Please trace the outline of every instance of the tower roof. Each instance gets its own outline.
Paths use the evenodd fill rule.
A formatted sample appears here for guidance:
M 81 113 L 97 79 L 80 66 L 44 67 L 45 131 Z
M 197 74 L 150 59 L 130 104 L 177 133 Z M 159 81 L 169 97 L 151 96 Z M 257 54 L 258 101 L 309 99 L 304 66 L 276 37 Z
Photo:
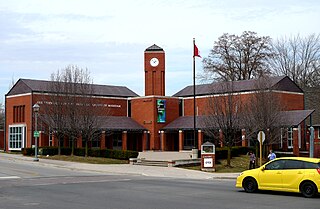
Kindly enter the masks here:
M 148 47 L 145 51 L 165 51 L 163 49 L 155 44 L 151 45 L 153 46 Z

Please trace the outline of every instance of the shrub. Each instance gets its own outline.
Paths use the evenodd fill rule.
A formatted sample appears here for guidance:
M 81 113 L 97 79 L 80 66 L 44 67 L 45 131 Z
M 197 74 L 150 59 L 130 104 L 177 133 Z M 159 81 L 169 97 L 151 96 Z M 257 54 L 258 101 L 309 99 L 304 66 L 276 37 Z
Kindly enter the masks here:
M 48 155 L 53 156 L 53 155 L 57 155 L 58 153 L 58 147 L 40 147 L 39 150 L 39 155 L 46 155 L 44 156 Z
M 22 148 L 22 154 L 26 156 L 30 156 L 35 155 L 35 151 L 34 148 Z
M 74 151 L 74 155 L 77 156 L 85 156 L 85 148 L 75 148 Z

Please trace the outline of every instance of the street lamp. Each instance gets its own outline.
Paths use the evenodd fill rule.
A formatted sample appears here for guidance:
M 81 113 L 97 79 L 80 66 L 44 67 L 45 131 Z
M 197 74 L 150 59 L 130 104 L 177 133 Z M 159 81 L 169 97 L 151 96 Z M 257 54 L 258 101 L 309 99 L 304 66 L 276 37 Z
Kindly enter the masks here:
M 33 105 L 33 111 L 35 115 L 35 129 L 34 133 L 35 141 L 35 157 L 33 161 L 39 161 L 38 156 L 38 139 L 39 133 L 37 129 L 37 120 L 39 112 L 40 107 L 37 103 Z

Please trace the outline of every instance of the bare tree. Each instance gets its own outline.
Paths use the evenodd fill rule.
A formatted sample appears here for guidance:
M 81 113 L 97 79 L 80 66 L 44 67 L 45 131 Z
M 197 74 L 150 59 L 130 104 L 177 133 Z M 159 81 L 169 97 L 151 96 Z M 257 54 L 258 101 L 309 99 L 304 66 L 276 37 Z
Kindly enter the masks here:
M 3 129 L 4 129 L 5 117 L 4 107 L 3 106 L 1 102 L 0 104 L 0 130 Z
M 278 144 L 280 141 L 280 137 L 282 125 L 284 121 L 283 114 L 279 114 L 286 108 L 281 103 L 281 98 L 276 92 L 272 91 L 271 77 L 262 77 L 257 79 L 255 83 L 255 87 L 256 91 L 250 96 L 245 105 L 246 112 L 244 115 L 244 122 L 246 129 L 247 138 L 256 137 L 259 131 L 264 131 L 266 135 L 266 139 L 264 143 L 265 147 L 271 146 L 273 144 Z
M 67 132 L 66 108 L 66 99 L 64 91 L 65 91 L 66 85 L 62 80 L 63 75 L 58 69 L 57 73 L 51 73 L 51 82 L 49 82 L 47 88 L 50 93 L 42 95 L 43 104 L 41 107 L 43 114 L 41 115 L 41 119 L 46 125 L 48 127 L 47 134 L 52 134 L 57 139 L 58 143 L 58 155 L 62 154 L 61 153 L 61 147 Z
M 203 75 L 199 76 L 206 80 L 221 81 L 227 81 L 246 80 L 256 78 L 269 73 L 268 60 L 273 57 L 273 53 L 271 50 L 271 41 L 270 37 L 266 36 L 261 37 L 257 36 L 257 33 L 248 31 L 244 31 L 241 36 L 233 35 L 226 33 L 221 36 L 218 41 L 216 41 L 208 57 L 203 59 L 204 69 Z
M 225 82 L 221 83 L 220 90 L 223 93 L 219 95 L 214 95 L 208 100 L 206 117 L 205 118 L 205 123 L 206 127 L 208 127 L 205 131 L 207 135 L 214 138 L 228 148 L 227 166 L 231 166 L 231 149 L 237 142 L 241 141 L 241 128 L 242 124 L 241 113 L 242 103 L 239 95 L 236 95 L 234 89 L 234 82 Z
M 49 97 L 47 97 L 47 104 L 45 110 L 44 110 L 46 123 L 58 139 L 59 151 L 61 143 L 65 137 L 68 137 L 72 148 L 72 155 L 74 154 L 75 142 L 80 136 L 86 142 L 86 157 L 88 153 L 88 142 L 96 137 L 99 132 L 98 129 L 99 119 L 102 113 L 107 114 L 108 112 L 98 105 L 94 103 L 94 90 L 88 69 L 82 69 L 77 66 L 71 65 L 61 71 L 57 71 L 57 73 L 53 73 L 51 77 L 51 81 L 48 88 L 51 93 Z
M 276 55 L 274 59 L 270 60 L 270 64 L 272 68 L 273 73 L 277 75 L 286 75 L 302 88 L 320 86 L 320 35 L 312 34 L 304 38 L 299 36 L 299 35 L 292 37 L 287 38 L 287 37 L 279 39 L 273 43 L 273 49 Z

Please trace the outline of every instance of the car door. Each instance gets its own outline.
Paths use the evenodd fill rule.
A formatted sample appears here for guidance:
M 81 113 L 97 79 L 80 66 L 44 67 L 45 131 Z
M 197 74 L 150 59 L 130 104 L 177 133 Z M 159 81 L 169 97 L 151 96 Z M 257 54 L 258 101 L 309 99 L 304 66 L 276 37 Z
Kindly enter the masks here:
M 259 174 L 259 189 L 277 190 L 281 190 L 282 184 L 282 171 L 283 173 L 284 160 L 274 160 L 266 165 L 261 171 Z
M 303 161 L 298 160 L 294 160 L 288 159 L 289 160 L 285 160 L 283 172 L 282 170 L 282 182 L 284 191 L 295 191 L 299 190 L 299 186 L 300 182 L 304 175 L 304 171 L 303 167 L 304 167 Z

